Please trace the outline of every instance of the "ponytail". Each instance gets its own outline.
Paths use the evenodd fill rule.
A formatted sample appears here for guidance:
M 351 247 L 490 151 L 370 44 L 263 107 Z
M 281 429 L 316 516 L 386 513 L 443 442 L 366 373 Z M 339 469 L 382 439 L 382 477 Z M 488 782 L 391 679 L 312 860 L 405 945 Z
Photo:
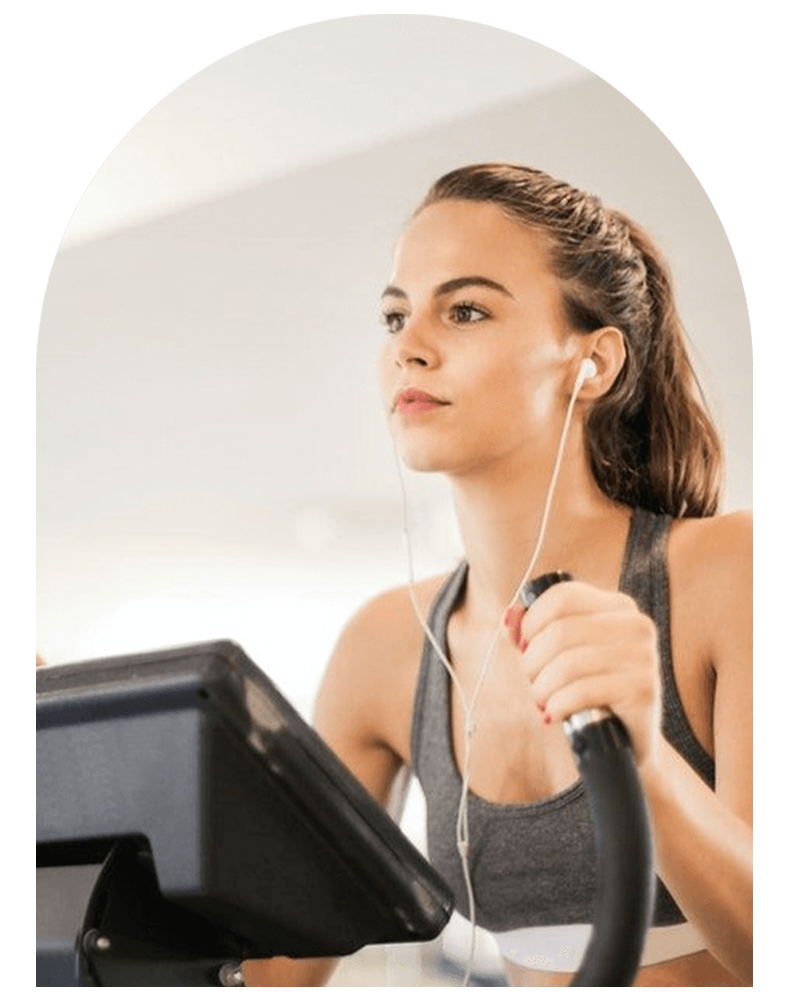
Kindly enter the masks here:
M 609 392 L 590 410 L 586 430 L 586 440 L 593 473 L 602 490 L 614 499 L 661 513 L 690 517 L 712 516 L 718 511 L 722 473 L 722 448 L 719 436 L 709 414 L 690 359 L 686 337 L 676 309 L 672 283 L 666 263 L 648 235 L 638 225 L 617 213 L 618 220 L 629 229 L 629 240 L 644 263 L 648 306 L 644 336 L 628 339 L 627 363 Z

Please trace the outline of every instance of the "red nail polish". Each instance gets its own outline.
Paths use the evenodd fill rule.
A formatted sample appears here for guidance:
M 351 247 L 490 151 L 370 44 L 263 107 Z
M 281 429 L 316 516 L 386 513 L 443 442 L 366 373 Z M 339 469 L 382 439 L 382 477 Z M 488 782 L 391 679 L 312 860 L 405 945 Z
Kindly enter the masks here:
M 522 639 L 518 646 L 519 650 L 523 653 L 527 650 L 528 646 L 528 642 L 526 639 Z
M 508 608 L 505 614 L 504 621 L 505 626 L 510 629 L 515 630 L 519 629 L 520 624 L 524 615 L 524 608 L 515 605 Z

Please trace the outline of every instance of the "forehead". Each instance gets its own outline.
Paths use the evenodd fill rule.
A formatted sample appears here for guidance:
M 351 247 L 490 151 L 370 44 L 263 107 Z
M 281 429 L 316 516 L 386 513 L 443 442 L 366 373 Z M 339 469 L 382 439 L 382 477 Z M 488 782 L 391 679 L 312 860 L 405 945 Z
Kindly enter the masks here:
M 510 218 L 496 204 L 448 200 L 435 203 L 422 210 L 410 223 L 397 244 L 393 264 L 394 283 L 402 287 L 408 285 L 435 284 L 463 275 L 483 275 L 498 281 L 508 287 L 531 281 L 538 277 L 553 278 L 548 262 L 544 238 L 535 230 Z

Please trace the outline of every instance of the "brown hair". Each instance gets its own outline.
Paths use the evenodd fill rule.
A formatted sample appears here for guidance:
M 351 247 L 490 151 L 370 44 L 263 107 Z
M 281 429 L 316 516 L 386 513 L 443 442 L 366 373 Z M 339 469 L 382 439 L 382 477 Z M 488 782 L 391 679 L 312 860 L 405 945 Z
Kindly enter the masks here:
M 461 168 L 445 175 L 432 186 L 418 211 L 439 200 L 465 200 L 495 203 L 513 219 L 545 234 L 552 267 L 564 286 L 564 304 L 570 323 L 582 333 L 610 326 L 620 329 L 626 341 L 627 358 L 611 389 L 591 409 L 586 424 L 586 444 L 593 474 L 602 491 L 614 500 L 675 516 L 711 516 L 718 509 L 722 462 L 721 442 L 707 409 L 689 357 L 685 335 L 677 313 L 670 275 L 666 264 L 650 237 L 623 213 L 604 207 L 599 199 L 533 168 L 504 164 L 484 164 Z

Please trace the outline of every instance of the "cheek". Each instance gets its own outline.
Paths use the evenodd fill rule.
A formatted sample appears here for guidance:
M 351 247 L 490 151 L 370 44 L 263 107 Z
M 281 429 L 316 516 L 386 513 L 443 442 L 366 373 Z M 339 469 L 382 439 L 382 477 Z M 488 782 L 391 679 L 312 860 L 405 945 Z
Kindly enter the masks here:
M 498 367 L 485 373 L 476 396 L 480 421 L 500 427 L 502 431 L 506 428 L 517 436 L 524 434 L 531 436 L 536 428 L 541 431 L 559 416 L 559 396 L 555 378 L 547 371 L 534 372 L 533 366 L 527 366 L 513 361 L 508 366 Z
M 525 408 L 539 386 L 539 380 L 521 366 L 515 358 L 509 364 L 498 364 L 487 368 L 482 364 L 477 370 L 477 390 L 474 394 L 481 408 L 489 408 L 493 411 L 509 407 L 519 412 Z

